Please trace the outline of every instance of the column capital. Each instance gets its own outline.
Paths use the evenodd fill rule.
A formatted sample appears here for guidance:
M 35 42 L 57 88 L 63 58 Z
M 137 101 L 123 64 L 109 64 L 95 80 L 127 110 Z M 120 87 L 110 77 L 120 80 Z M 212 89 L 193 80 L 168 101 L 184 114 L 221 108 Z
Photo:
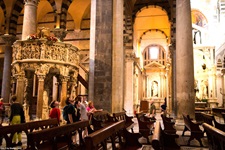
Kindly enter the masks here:
M 23 73 L 18 73 L 20 74 L 16 74 L 15 76 L 17 80 L 20 79 L 24 79 L 25 78 L 25 74 Z
M 61 83 L 62 82 L 66 82 L 71 78 L 68 76 L 60 76 Z
M 7 34 L 5 34 L 1 36 L 7 46 L 11 46 L 16 40 L 16 36 Z
M 44 81 L 44 80 L 46 76 L 45 74 L 37 74 L 38 80 L 40 81 Z
M 132 49 L 132 51 L 130 50 L 126 50 L 125 54 L 126 60 L 134 60 L 136 57 L 135 53 L 134 53 Z
M 24 0 L 25 5 L 33 5 L 37 6 L 40 0 Z

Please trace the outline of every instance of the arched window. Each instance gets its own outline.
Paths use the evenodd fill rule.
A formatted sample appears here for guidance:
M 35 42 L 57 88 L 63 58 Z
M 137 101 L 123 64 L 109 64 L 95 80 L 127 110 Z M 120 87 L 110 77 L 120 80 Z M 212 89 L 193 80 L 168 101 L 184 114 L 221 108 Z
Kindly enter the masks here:
M 156 62 L 160 64 L 165 65 L 165 51 L 163 47 L 159 45 L 151 45 L 149 46 L 145 49 L 143 54 L 144 58 L 144 66 L 145 66 L 153 62 Z

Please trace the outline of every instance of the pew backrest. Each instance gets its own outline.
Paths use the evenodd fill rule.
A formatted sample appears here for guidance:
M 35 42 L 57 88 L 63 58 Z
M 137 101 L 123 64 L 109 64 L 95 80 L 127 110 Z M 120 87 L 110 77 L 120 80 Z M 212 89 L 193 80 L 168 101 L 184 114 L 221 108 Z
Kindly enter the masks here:
M 213 115 L 209 114 L 208 114 L 201 112 L 201 115 L 203 122 L 211 125 L 214 126 L 213 123 L 215 119 Z
M 159 121 L 157 121 L 155 125 L 154 134 L 153 132 L 152 141 L 152 147 L 156 150 L 160 150 L 162 147 L 162 140 L 163 140 L 161 135 L 162 135 L 161 131 L 162 132 L 161 126 Z
M 131 116 L 127 116 L 125 111 L 120 112 L 114 113 L 113 114 L 113 118 L 115 122 L 122 120 L 126 121 L 125 122 L 125 128 L 127 128 L 127 130 L 131 129 L 132 131 L 133 133 L 134 131 L 133 132 L 134 122 L 132 119 L 134 118 Z
M 6 142 L 6 147 L 12 147 L 12 139 L 14 134 L 17 133 L 21 132 L 25 132 L 26 134 L 27 135 L 35 130 L 41 130 L 50 128 L 58 126 L 58 122 L 56 118 L 52 119 L 42 120 L 18 124 L 13 125 L 5 126 L 0 127 L 0 132 L 3 136 Z M 27 142 L 28 144 L 28 139 Z
M 91 113 L 90 115 L 91 125 L 93 125 L 94 131 L 98 130 L 108 125 L 109 125 L 114 122 L 113 120 L 113 116 L 106 111 L 99 111 L 97 112 Z
M 216 121 L 218 120 L 214 120 L 214 124 L 215 126 L 214 127 L 225 132 L 225 124 L 224 123 L 220 123 Z
M 225 113 L 225 108 L 212 108 L 213 115 L 215 115 L 222 118 L 222 113 Z
M 84 128 L 89 126 L 89 121 L 79 121 L 74 123 L 60 126 L 43 130 L 30 133 L 28 135 L 29 142 L 27 147 L 32 150 L 35 149 L 52 149 L 52 150 L 64 148 L 69 148 L 72 143 L 71 137 L 75 130 L 79 132 L 79 137 L 83 137 L 82 136 L 82 132 Z M 80 146 L 82 143 L 82 138 L 80 140 Z
M 125 123 L 125 121 L 124 120 L 120 120 L 122 121 L 115 122 L 112 124 L 96 131 L 90 134 L 84 139 L 85 143 L 85 149 L 88 150 L 94 150 L 99 149 L 99 145 L 101 145 L 102 149 L 105 150 L 107 149 L 107 144 L 106 140 L 110 138 L 112 143 L 112 148 L 115 149 L 115 137 L 118 132 L 124 129 Z
M 217 150 L 225 150 L 225 132 L 222 131 L 214 127 L 213 126 L 206 123 L 204 123 L 202 124 L 204 129 L 205 129 L 207 135 L 209 146 L 210 149 Z

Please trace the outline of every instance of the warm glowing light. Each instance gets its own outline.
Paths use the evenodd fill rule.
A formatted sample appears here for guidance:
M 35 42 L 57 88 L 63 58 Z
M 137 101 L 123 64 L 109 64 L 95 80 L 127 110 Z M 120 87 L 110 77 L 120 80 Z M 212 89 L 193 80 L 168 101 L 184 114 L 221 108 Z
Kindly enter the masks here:
M 149 48 L 150 54 L 151 59 L 158 59 L 159 51 L 159 47 L 153 46 L 155 47 L 151 47 Z

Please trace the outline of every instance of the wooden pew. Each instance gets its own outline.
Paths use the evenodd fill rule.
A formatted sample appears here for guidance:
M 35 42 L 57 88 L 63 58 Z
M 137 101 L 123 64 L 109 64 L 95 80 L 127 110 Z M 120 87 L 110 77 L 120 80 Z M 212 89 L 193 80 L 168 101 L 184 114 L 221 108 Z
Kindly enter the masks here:
M 91 124 L 92 128 L 91 129 L 93 130 L 88 132 L 91 133 L 100 129 L 113 123 L 114 122 L 113 117 L 111 114 L 106 111 L 100 111 L 92 113 L 90 115 Z
M 201 146 L 203 146 L 201 139 L 202 137 L 203 139 L 204 133 L 199 127 L 199 124 L 194 123 L 190 118 L 189 115 L 187 115 L 183 114 L 184 124 L 185 122 L 185 127 L 183 131 L 182 136 L 184 136 L 184 134 L 186 131 L 190 131 L 191 133 L 191 135 L 188 141 L 188 145 L 190 145 L 190 141 L 194 139 L 198 140 Z
M 158 122 L 157 120 L 154 131 L 152 138 L 152 146 L 154 149 L 155 150 L 167 149 L 176 150 L 180 149 L 180 146 L 175 142 L 175 138 L 178 138 L 179 136 L 179 135 L 171 133 L 168 133 L 162 130 L 161 127 L 159 120 Z
M 161 114 L 161 119 L 162 117 L 164 127 L 164 131 L 168 132 L 166 133 L 171 133 L 176 134 L 175 121 L 174 123 L 173 118 L 170 118 L 165 115 L 166 114 Z
M 225 124 L 224 124 L 217 122 L 214 118 L 214 127 L 225 132 Z
M 96 150 L 100 149 L 107 150 L 107 140 L 110 139 L 112 144 L 112 149 L 114 150 L 116 149 L 116 145 L 115 138 L 117 134 L 118 136 L 119 131 L 123 130 L 125 126 L 125 122 L 124 120 L 120 120 L 122 121 L 115 122 L 112 124 L 108 126 L 98 130 L 90 134 L 84 139 L 85 143 L 85 150 Z M 122 142 L 120 138 L 120 140 L 119 145 L 122 146 Z
M 155 121 L 151 120 L 146 120 L 145 115 L 145 113 L 141 112 L 140 113 L 136 113 L 136 117 L 138 121 L 139 133 L 146 138 L 147 138 L 147 142 L 149 143 L 149 141 L 148 137 L 152 131 L 152 129 L 151 129 L 153 126 Z
M 225 132 L 222 131 L 206 123 L 203 123 L 203 127 L 206 131 L 207 136 L 209 145 L 209 149 L 216 150 L 225 150 Z
M 224 121 L 225 124 L 225 112 L 222 112 L 221 114 Z
M 28 135 L 29 142 L 28 145 L 28 149 L 32 150 L 35 149 L 48 150 L 67 149 L 72 147 L 72 142 L 71 137 L 75 130 L 76 132 L 76 129 L 79 133 L 79 141 L 80 141 L 79 145 L 79 149 L 82 149 L 82 146 L 84 146 L 84 142 L 82 138 L 82 132 L 84 129 L 84 128 L 89 126 L 89 121 L 79 121 L 74 123 L 60 126 L 39 131 L 30 133 Z
M 3 136 L 6 142 L 6 147 L 12 147 L 12 140 L 13 136 L 15 133 L 19 133 L 24 131 L 26 134 L 27 137 L 28 135 L 28 134 L 33 132 L 35 130 L 40 130 L 47 129 L 49 128 L 58 126 L 58 122 L 56 118 L 55 119 L 51 119 L 36 121 L 29 122 L 20 124 L 5 126 L 0 127 L 0 132 Z M 30 140 L 27 140 L 27 144 L 29 141 Z
M 213 115 L 211 114 L 207 114 L 202 112 L 201 115 L 203 122 L 204 123 L 210 124 L 210 125 L 214 126 L 213 122 L 214 122 L 215 119 Z
M 202 113 L 202 117 L 205 124 L 206 123 L 210 125 L 215 127 L 216 128 L 225 132 L 225 124 L 219 123 L 215 118 L 213 115 L 209 114 Z
M 134 123 L 132 119 L 134 118 L 131 116 L 127 116 L 125 111 L 123 111 L 121 112 L 113 113 L 113 115 L 114 121 L 118 121 L 123 120 L 125 121 L 125 127 L 128 131 L 131 130 L 132 132 L 133 133 L 134 133 L 133 129 L 134 125 Z
M 125 146 L 127 147 L 132 146 L 137 147 L 141 147 L 141 145 L 138 141 L 138 140 L 141 136 L 141 134 L 139 133 L 134 133 L 133 128 L 135 124 L 132 120 L 133 117 L 128 116 L 126 115 L 126 111 L 122 111 L 124 112 L 113 113 L 114 121 L 117 122 L 121 120 L 124 120 L 125 122 L 125 126 L 123 132 L 124 133 L 121 133 L 125 140 Z M 128 131 L 131 130 L 131 132 Z
M 212 108 L 213 115 L 215 115 L 221 118 L 222 118 L 222 113 L 225 113 L 225 108 Z

